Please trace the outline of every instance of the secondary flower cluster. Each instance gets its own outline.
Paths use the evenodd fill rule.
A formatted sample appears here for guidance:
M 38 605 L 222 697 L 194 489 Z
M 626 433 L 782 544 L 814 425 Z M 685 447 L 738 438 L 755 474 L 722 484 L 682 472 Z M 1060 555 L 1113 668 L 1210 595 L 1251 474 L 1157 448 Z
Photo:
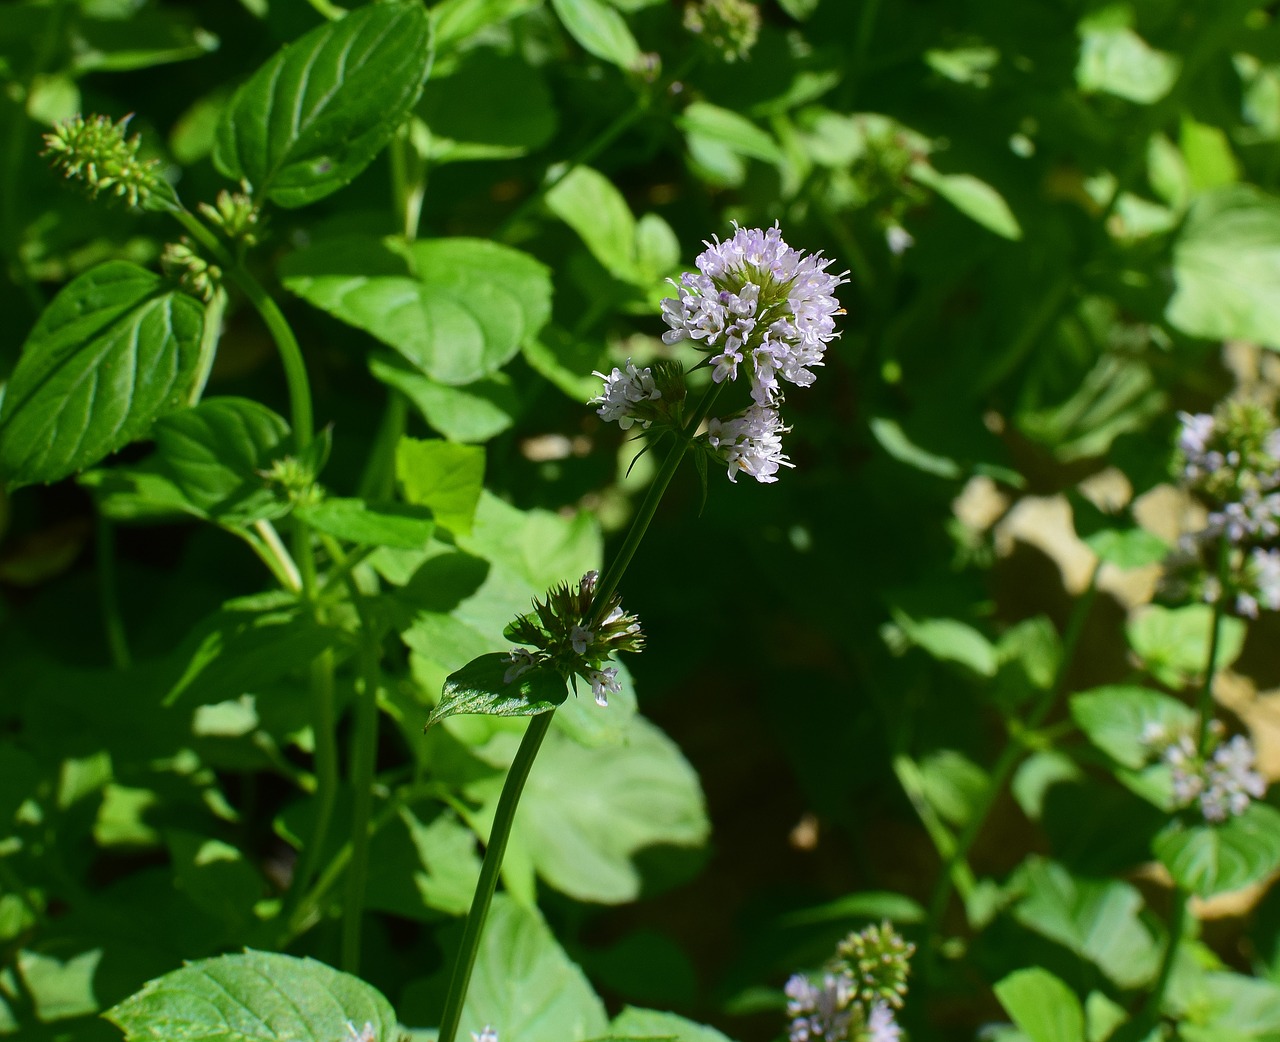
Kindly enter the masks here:
M 789 1040 L 795 1042 L 899 1042 L 902 1033 L 893 1012 L 901 1008 L 907 989 L 906 981 L 914 945 L 907 942 L 887 922 L 849 935 L 838 946 L 835 956 L 816 977 L 795 973 L 784 987 L 790 1021 Z
M 638 619 L 622 611 L 620 595 L 614 593 L 599 612 L 592 611 L 599 574 L 594 570 L 585 574 L 575 588 L 563 583 L 549 590 L 543 600 L 534 599 L 534 616 L 523 614 L 505 628 L 504 635 L 515 643 L 531 646 L 513 648 L 509 654 L 510 665 L 504 674 L 504 682 L 509 683 L 535 667 L 549 666 L 566 677 L 580 677 L 589 684 L 596 701 L 602 707 L 608 706 L 608 694 L 620 692 L 617 667 L 604 664 L 615 651 L 639 652 L 643 648 L 644 638 Z
M 697 271 L 684 273 L 676 285 L 678 296 L 662 302 L 662 316 L 668 327 L 662 338 L 667 345 L 687 341 L 704 353 L 715 383 L 736 382 L 742 374 L 753 402 L 744 412 L 709 421 L 704 446 L 727 466 L 731 481 L 740 470 L 765 483 L 776 481 L 779 467 L 792 465 L 782 451 L 781 434 L 788 430 L 780 416 L 784 382 L 805 388 L 815 381 L 814 367 L 821 366 L 827 345 L 836 337 L 835 316 L 843 313 L 833 292 L 848 279 L 826 271 L 833 262 L 819 254 L 807 255 L 786 244 L 776 223 L 771 229 L 736 229 L 732 237 L 722 242 L 716 237 L 695 261 Z M 666 381 L 649 368 L 639 369 L 629 359 L 625 371 L 616 368 L 605 380 L 604 392 L 592 401 L 601 417 L 627 428 L 638 422 L 644 427 L 673 415 L 661 403 L 670 393 Z
M 1179 413 L 1181 425 L 1178 437 L 1179 477 L 1184 485 L 1209 505 L 1206 529 L 1183 538 L 1173 563 L 1188 569 L 1192 575 L 1191 585 L 1209 602 L 1232 596 L 1237 613 L 1256 618 L 1260 609 L 1280 610 L 1280 552 L 1257 545 L 1280 537 L 1280 431 L 1270 410 L 1251 402 L 1226 401 L 1212 414 Z M 1222 580 L 1203 564 L 1205 546 L 1226 541 L 1228 590 L 1222 590 Z
M 1223 742 L 1223 724 L 1215 720 L 1209 724 L 1207 748 L 1203 754 L 1198 750 L 1194 736 L 1186 731 L 1171 731 L 1157 724 L 1149 724 L 1143 734 L 1143 740 L 1171 770 L 1174 802 L 1177 807 L 1185 808 L 1196 804 L 1206 821 L 1218 823 L 1243 813 L 1254 799 L 1265 795 L 1266 781 L 1256 768 L 1256 755 L 1252 743 L 1242 734 Z

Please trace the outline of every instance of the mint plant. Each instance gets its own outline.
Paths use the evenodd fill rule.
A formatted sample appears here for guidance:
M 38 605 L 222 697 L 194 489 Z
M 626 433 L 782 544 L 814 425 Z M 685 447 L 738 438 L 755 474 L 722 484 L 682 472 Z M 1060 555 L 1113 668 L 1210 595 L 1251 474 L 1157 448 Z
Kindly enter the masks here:
M 47 1042 L 198 1037 L 221 1042 L 601 1042 L 611 1040 L 900 1042 L 937 1036 L 1061 1042 L 1263 1040 L 1280 1031 L 1274 636 L 1280 538 L 1277 90 L 1274 14 L 1259 4 L 960 5 L 727 0 L 17 0 L 0 11 L 0 301 L 10 327 L 0 358 L 0 1035 Z

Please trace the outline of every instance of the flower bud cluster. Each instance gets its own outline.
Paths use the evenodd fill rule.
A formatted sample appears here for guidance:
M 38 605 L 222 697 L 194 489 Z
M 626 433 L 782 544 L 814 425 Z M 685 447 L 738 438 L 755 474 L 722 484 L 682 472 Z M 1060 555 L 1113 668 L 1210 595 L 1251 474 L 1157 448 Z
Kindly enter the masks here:
M 208 303 L 221 283 L 223 274 L 221 268 L 203 258 L 190 241 L 184 237 L 180 242 L 165 244 L 160 259 L 162 267 L 169 276 L 177 280 L 188 292 Z
M 699 38 L 707 48 L 727 63 L 746 59 L 758 38 L 761 22 L 759 7 L 749 0 L 695 0 L 684 8 L 683 23 L 685 29 Z
M 589 684 L 598 705 L 608 706 L 608 694 L 620 692 L 617 667 L 605 664 L 615 651 L 639 652 L 644 646 L 644 637 L 638 619 L 622 611 L 620 595 L 614 593 L 599 612 L 592 611 L 599 573 L 591 571 L 584 575 L 575 588 L 563 583 L 548 591 L 543 600 L 534 599 L 534 615 L 521 614 L 503 632 L 513 642 L 534 648 L 516 647 L 509 654 L 510 665 L 504 676 L 504 682 L 510 683 L 532 669 L 548 666 L 566 677 L 580 677 Z
M 835 316 L 843 313 L 833 292 L 848 279 L 826 271 L 833 262 L 819 254 L 807 255 L 787 245 L 777 224 L 767 230 L 736 227 L 733 237 L 723 242 L 715 238 L 695 261 L 697 271 L 684 273 L 675 285 L 679 296 L 662 301 L 662 316 L 668 327 L 662 338 L 668 346 L 687 341 L 705 355 L 714 383 L 736 382 L 742 374 L 753 404 L 738 413 L 710 420 L 701 447 L 726 465 L 731 481 L 740 470 L 765 483 L 776 481 L 780 466 L 792 466 L 782 451 L 781 435 L 789 430 L 780 417 L 784 382 L 803 388 L 812 385 L 828 344 L 836 337 Z M 678 420 L 679 410 L 662 404 L 674 392 L 651 369 L 638 369 L 628 360 L 627 369 L 595 374 L 605 380 L 604 392 L 592 401 L 601 417 L 627 428 L 638 422 L 645 428 L 658 421 Z
M 789 1042 L 899 1042 L 901 1032 L 893 1012 L 901 1007 L 907 990 L 906 981 L 914 946 L 903 939 L 887 922 L 851 934 L 838 945 L 835 956 L 816 977 L 795 973 L 784 987 L 790 1021 Z
M 1223 742 L 1224 729 L 1220 721 L 1213 720 L 1209 726 L 1205 751 L 1200 751 L 1192 734 L 1184 730 L 1171 730 L 1152 722 L 1143 732 L 1143 741 L 1161 761 L 1170 767 L 1174 802 L 1179 809 L 1197 805 L 1206 822 L 1219 823 L 1245 812 L 1253 799 L 1263 797 L 1267 783 L 1256 767 L 1256 755 L 1252 742 L 1241 734 Z
M 261 210 L 246 193 L 221 190 L 216 198 L 216 205 L 201 202 L 198 208 L 201 214 L 229 240 L 251 247 L 258 244 L 262 230 Z
M 43 153 L 66 177 L 82 181 L 94 198 L 104 192 L 123 198 L 132 206 L 146 206 L 153 194 L 169 194 L 171 190 L 161 175 L 159 160 L 138 158 L 140 137 L 126 138 L 127 116 L 116 122 L 99 114 L 88 119 L 78 116 L 57 124 L 52 131 L 44 135 L 45 149 Z

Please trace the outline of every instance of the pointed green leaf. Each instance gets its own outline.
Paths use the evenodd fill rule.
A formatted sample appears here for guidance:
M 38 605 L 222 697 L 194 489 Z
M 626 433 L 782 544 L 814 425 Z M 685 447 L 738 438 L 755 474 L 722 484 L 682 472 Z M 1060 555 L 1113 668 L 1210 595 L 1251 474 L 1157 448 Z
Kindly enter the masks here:
M 387 1000 L 369 984 L 313 960 L 253 950 L 194 962 L 146 984 L 140 991 L 109 1010 L 104 1016 L 123 1030 L 128 1040 L 184 1039 L 202 1042 L 337 1042 L 350 1037 L 349 1022 L 359 1033 L 368 1023 L 378 1041 L 398 1037 L 397 1016 Z
M 286 421 L 270 409 L 248 398 L 208 398 L 198 405 L 172 413 L 156 422 L 154 434 L 159 473 L 169 478 L 191 505 L 204 515 L 226 523 L 249 524 L 256 520 L 281 517 L 288 513 L 288 504 L 269 487 L 262 473 L 289 450 L 290 429 Z
M 1154 724 L 1172 733 L 1193 726 L 1197 718 L 1193 709 L 1170 696 L 1133 686 L 1117 685 L 1098 688 L 1073 696 L 1070 701 L 1071 715 L 1091 742 L 1122 766 L 1137 770 L 1152 759 L 1152 751 L 1143 737 L 1145 729 Z
M 372 4 L 352 10 L 344 19 L 323 24 L 282 49 L 240 87 L 225 111 L 215 140 L 214 162 L 232 180 L 246 180 L 254 193 L 285 207 L 301 207 L 340 189 L 364 169 L 391 138 L 418 99 L 431 62 L 430 20 L 424 5 L 415 1 Z
M 449 676 L 445 683 L 441 701 L 431 713 L 426 728 L 452 715 L 473 714 L 509 717 L 538 715 L 555 709 L 566 700 L 568 691 L 565 679 L 555 672 L 545 669 L 533 669 L 508 682 L 504 676 L 512 664 L 506 653 L 498 652 L 480 656 Z
M 462 386 L 449 386 L 426 376 L 406 360 L 390 352 L 378 352 L 369 357 L 369 369 L 377 379 L 401 392 L 419 411 L 430 426 L 451 441 L 475 444 L 486 441 L 512 426 L 521 409 L 521 400 L 510 376 L 503 371 Z
M 470 532 L 483 486 L 485 455 L 481 447 L 458 445 L 438 439 L 422 440 L 405 437 L 398 444 L 396 456 L 396 476 L 408 503 L 429 508 L 439 524 L 455 534 L 464 535 Z
M 729 1042 L 728 1038 L 716 1029 L 690 1020 L 673 1013 L 627 1006 L 613 1021 L 610 1027 L 612 1035 L 619 1038 L 642 1039 L 668 1038 L 676 1042 Z
M 204 312 L 197 300 L 174 291 L 157 276 L 127 262 L 113 261 L 98 266 L 69 283 L 45 310 L 28 338 L 0 405 L 0 474 L 11 487 L 57 480 L 94 463 L 132 441 L 146 436 L 157 416 L 183 403 L 197 364 Z
M 641 59 L 640 48 L 621 14 L 601 0 L 552 0 L 552 6 L 568 32 L 589 54 L 628 70 L 638 70 Z
M 285 286 L 315 306 L 383 341 L 429 377 L 448 385 L 465 385 L 494 373 L 520 350 L 521 345 L 534 337 L 551 315 L 551 280 L 544 265 L 518 250 L 483 240 L 454 238 L 407 243 L 397 239 L 350 236 L 322 241 L 287 258 L 281 269 Z
M 619 189 L 604 175 L 587 166 L 578 166 L 558 182 L 544 197 L 547 207 L 576 232 L 598 262 L 613 276 L 624 281 L 637 281 L 636 248 L 636 221 L 629 206 Z
M 1084 1042 L 1084 1013 L 1079 1000 L 1073 991 L 1060 979 L 1042 968 L 1037 967 L 1014 972 L 997 983 L 994 988 L 997 997 L 1014 1022 L 1032 1042 Z
M 580 969 L 568 959 L 537 912 L 522 907 L 503 894 L 494 899 L 463 1010 L 462 1024 L 480 1027 L 490 1023 L 520 1042 L 576 1042 L 604 1035 L 608 1027 L 604 1007 Z
M 1274 291 L 1280 280 L 1280 200 L 1253 187 L 1241 185 L 1210 190 L 1197 195 L 1174 245 L 1173 266 L 1176 288 L 1164 315 L 1183 334 L 1214 340 L 1229 339 L 1249 340 L 1274 349 L 1280 348 L 1280 299 Z
M 297 507 L 295 515 L 320 532 L 360 545 L 389 547 L 412 550 L 423 548 L 431 538 L 435 525 L 431 511 L 425 507 L 398 503 L 368 503 L 356 498 L 328 498 L 316 504 Z
M 942 174 L 925 162 L 919 161 L 911 165 L 910 174 L 918 182 L 932 189 L 971 219 L 1001 237 L 1018 241 L 1022 236 L 1021 227 L 1005 200 L 992 186 L 969 174 Z
M 1126 635 L 1133 650 L 1155 678 L 1175 689 L 1196 680 L 1203 674 L 1213 619 L 1213 608 L 1206 604 L 1194 604 L 1173 608 L 1153 604 L 1144 606 L 1131 616 L 1126 626 Z M 1228 667 L 1238 658 L 1243 648 L 1246 627 L 1242 620 L 1227 616 L 1220 621 L 1220 635 L 1214 662 L 1215 671 Z
M 1189 825 L 1182 821 L 1173 821 L 1153 842 L 1154 853 L 1168 869 L 1177 885 L 1202 897 L 1208 897 L 1242 888 L 1263 878 L 1280 866 L 1280 812 L 1269 805 L 1255 802 L 1243 814 L 1216 825 L 1203 824 Z

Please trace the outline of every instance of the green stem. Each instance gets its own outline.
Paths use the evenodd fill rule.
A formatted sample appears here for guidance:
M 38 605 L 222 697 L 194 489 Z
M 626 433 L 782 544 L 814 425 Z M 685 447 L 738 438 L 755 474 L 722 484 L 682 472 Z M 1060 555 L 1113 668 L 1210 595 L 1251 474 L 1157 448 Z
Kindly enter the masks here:
M 381 650 L 379 637 L 364 597 L 348 568 L 345 580 L 360 626 L 360 658 L 361 688 L 356 703 L 351 752 L 350 780 L 353 792 L 350 865 L 343 911 L 341 966 L 346 972 L 359 973 L 361 926 L 367 881 L 378 735 L 378 693 L 381 682 Z M 325 544 L 335 561 L 344 561 L 344 556 L 335 542 L 325 538 Z
M 119 602 L 114 532 L 114 525 L 99 513 L 96 526 L 96 547 L 99 599 L 106 638 L 113 666 L 118 669 L 128 669 L 132 662 Z
M 300 347 L 287 321 L 278 306 L 258 280 L 234 258 L 212 232 L 194 215 L 184 210 L 174 210 L 173 215 L 209 254 L 215 258 L 234 283 L 240 288 L 263 320 L 276 345 L 284 372 L 290 401 L 290 411 L 296 450 L 300 452 L 310 446 L 314 433 L 314 420 L 309 380 Z
M 385 499 L 391 496 L 395 483 L 395 461 L 397 447 L 406 430 L 408 414 L 408 403 L 404 395 L 392 388 L 388 388 L 388 397 L 369 457 L 357 491 L 358 496 L 363 499 Z
M 441 1019 L 437 1042 L 454 1042 L 461 1018 L 462 1010 L 477 955 L 484 923 L 492 900 L 519 799 L 538 750 L 551 724 L 554 711 L 532 717 L 512 764 L 500 795 L 474 898 L 467 917 Z
M 698 428 L 709 412 L 723 385 L 713 382 L 707 389 L 693 414 L 676 435 L 676 441 L 661 465 L 628 531 L 623 543 L 598 582 L 595 594 L 593 618 L 598 622 L 610 597 L 617 588 L 652 520 L 664 493 L 686 453 L 692 444 Z
M 1064 634 L 1062 653 L 1052 684 L 1042 694 L 1025 720 L 1010 727 L 1010 737 L 992 770 L 989 782 L 965 827 L 958 837 L 953 853 L 946 861 L 930 900 L 928 919 L 930 936 L 937 934 L 950 895 L 953 876 L 958 865 L 963 863 L 979 835 L 996 800 L 1021 760 L 1026 748 L 1024 735 L 1039 728 L 1058 701 L 1065 686 L 1066 676 L 1096 596 L 1100 562 L 1093 569 L 1087 589 L 1076 603 Z
M 976 886 L 976 880 L 965 860 L 956 858 L 956 840 L 928 799 L 923 775 L 917 763 L 904 753 L 893 758 L 893 768 L 900 785 L 911 803 L 936 849 L 947 873 L 961 897 L 967 900 Z
M 1176 961 L 1176 955 L 1181 938 L 1186 928 L 1189 908 L 1189 895 L 1180 888 L 1176 887 L 1171 892 L 1172 906 L 1168 928 L 1169 934 L 1167 945 L 1164 952 L 1156 981 L 1145 1005 L 1144 1018 L 1153 1028 L 1159 1020 L 1161 1007 Z

